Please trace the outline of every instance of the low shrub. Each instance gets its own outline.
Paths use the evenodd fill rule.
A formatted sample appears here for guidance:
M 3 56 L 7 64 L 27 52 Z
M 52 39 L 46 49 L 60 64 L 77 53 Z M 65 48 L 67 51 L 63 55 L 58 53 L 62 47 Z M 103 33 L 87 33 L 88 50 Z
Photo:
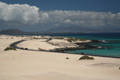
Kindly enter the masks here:
M 73 37 L 69 38 L 68 38 L 67 42 L 68 40 L 68 42 L 77 41 L 77 38 L 71 38 Z
M 54 43 L 50 42 L 48 42 L 49 44 L 54 45 Z
M 66 59 L 69 59 L 69 57 L 66 57 Z
M 70 37 L 72 38 L 68 38 L 67 41 L 69 42 L 80 41 L 85 41 L 87 39 L 83 39 L 75 38 Z
M 64 37 L 56 37 L 53 39 L 64 39 Z
M 94 58 L 92 57 L 90 57 L 86 55 L 83 56 L 78 59 L 81 60 L 94 60 Z
M 4 49 L 4 51 L 11 50 L 15 50 L 17 49 L 12 47 L 8 47 Z

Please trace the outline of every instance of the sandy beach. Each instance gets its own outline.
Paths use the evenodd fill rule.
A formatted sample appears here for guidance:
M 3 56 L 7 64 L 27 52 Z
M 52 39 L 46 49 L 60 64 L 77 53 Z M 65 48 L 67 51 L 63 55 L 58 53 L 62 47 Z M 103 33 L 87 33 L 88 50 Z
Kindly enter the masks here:
M 14 50 L 4 51 L 4 50 L 7 46 L 8 48 L 10 44 L 21 40 L 26 40 L 26 41 L 19 43 L 17 46 L 25 48 L 38 50 L 39 48 L 43 49 L 48 50 L 56 48 L 63 47 L 62 45 L 60 46 L 55 46 L 50 44 L 46 42 L 46 39 L 31 39 L 36 37 L 38 38 L 42 38 L 39 36 L 32 36 L 34 37 L 28 36 L 14 36 L 4 35 L 0 35 L 0 80 L 120 80 L 120 71 L 119 66 L 120 68 L 120 58 L 115 58 L 101 57 L 91 56 L 95 58 L 95 60 L 79 60 L 79 58 L 83 55 L 70 54 L 53 52 L 35 51 L 22 50 L 18 49 L 15 52 Z M 73 47 L 77 45 L 71 44 L 67 43 L 69 42 L 58 40 L 57 40 L 50 41 L 55 44 L 59 43 L 63 42 L 62 43 Z M 66 57 L 69 57 L 69 59 L 66 59 Z

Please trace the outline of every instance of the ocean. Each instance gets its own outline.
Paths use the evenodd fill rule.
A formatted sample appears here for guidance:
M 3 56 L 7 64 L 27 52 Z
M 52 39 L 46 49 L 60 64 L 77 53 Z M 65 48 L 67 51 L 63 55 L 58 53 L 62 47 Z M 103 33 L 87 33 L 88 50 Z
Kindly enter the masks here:
M 52 36 L 60 36 L 69 37 L 73 37 L 83 39 L 97 40 L 101 40 L 105 43 L 94 43 L 89 45 L 94 45 L 103 46 L 106 48 L 104 49 L 99 49 L 85 50 L 81 50 L 69 51 L 66 53 L 77 54 L 81 54 L 83 52 L 89 55 L 103 56 L 108 57 L 115 57 L 120 58 L 120 33 L 82 33 L 78 34 L 47 34 L 45 35 Z M 37 35 L 39 35 L 38 33 Z
M 90 50 L 81 50 L 69 51 L 66 53 L 79 54 L 83 52 L 87 54 L 88 55 L 104 56 L 107 57 L 116 57 L 120 58 L 120 33 L 82 33 L 80 34 L 49 34 L 51 35 L 47 34 L 50 36 L 58 36 L 73 37 L 83 39 L 97 40 L 101 40 L 105 43 L 94 43 L 89 45 L 94 45 L 103 46 L 106 48 L 104 49 L 96 49 L 92 50 L 94 49 Z

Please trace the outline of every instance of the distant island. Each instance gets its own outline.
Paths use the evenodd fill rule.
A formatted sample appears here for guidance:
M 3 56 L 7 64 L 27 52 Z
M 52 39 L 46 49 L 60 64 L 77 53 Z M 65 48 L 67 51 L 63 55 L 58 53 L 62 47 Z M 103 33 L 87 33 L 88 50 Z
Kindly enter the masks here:
M 60 27 L 56 27 L 49 29 L 44 29 L 46 30 L 41 29 L 40 31 L 36 32 L 25 32 L 18 29 L 10 29 L 2 30 L 1 29 L 0 34 L 75 34 L 78 33 L 76 34 L 81 33 L 89 33 L 93 32 L 91 33 L 96 32 L 99 30 L 89 28 L 85 28 L 76 26 L 67 26 L 69 27 L 62 26 L 58 26 Z
M 0 34 L 25 34 L 27 33 L 17 29 L 6 29 L 8 30 L 4 30 L 0 31 Z
M 2 30 L 1 29 L 0 34 L 78 34 L 82 32 L 26 32 L 16 29 L 8 29 L 6 30 Z
M 105 28 L 101 30 L 100 28 L 100 30 L 91 28 L 87 28 L 76 26 L 67 26 L 69 27 L 62 26 L 58 26 L 60 27 L 56 27 L 49 29 L 44 29 L 46 30 L 42 29 L 36 32 L 25 32 L 21 30 L 17 29 L 10 29 L 2 30 L 1 29 L 0 34 L 75 34 L 88 33 L 109 33 L 113 31 L 109 30 L 105 29 Z

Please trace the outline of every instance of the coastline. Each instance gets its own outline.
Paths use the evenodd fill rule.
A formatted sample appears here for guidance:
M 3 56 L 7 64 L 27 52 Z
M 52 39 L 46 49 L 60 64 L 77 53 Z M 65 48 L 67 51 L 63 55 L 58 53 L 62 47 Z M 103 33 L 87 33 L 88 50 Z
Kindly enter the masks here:
M 17 49 L 17 51 L 4 51 L 4 49 L 10 45 L 10 44 L 18 41 L 23 40 L 28 37 L 26 37 L 6 36 L 0 36 L 3 39 L 0 39 L 0 65 L 1 63 L 0 70 L 0 80 L 22 80 L 41 80 L 39 79 L 46 80 L 50 79 L 53 80 L 119 80 L 120 78 L 119 73 L 120 75 L 120 69 L 119 71 L 120 63 L 120 59 L 118 58 L 114 58 L 104 57 L 92 56 L 96 59 L 94 60 L 77 60 L 83 55 L 69 54 L 54 52 L 35 51 L 23 50 Z M 24 44 L 26 49 L 26 46 L 30 48 L 30 47 L 33 48 L 37 47 L 38 50 L 38 45 L 36 44 L 40 44 L 42 48 L 51 47 L 50 44 L 45 43 L 47 42 L 41 42 L 38 40 L 29 40 L 31 41 L 22 42 L 23 43 L 18 45 L 22 47 Z M 66 57 L 69 57 L 69 59 L 66 59 Z M 30 46 L 30 42 L 31 42 L 31 45 L 33 46 Z M 45 47 L 42 45 L 45 44 Z M 34 44 L 36 45 L 33 45 Z M 48 45 L 50 46 L 47 46 Z
M 30 49 L 21 48 L 17 46 L 16 45 L 24 41 L 27 41 L 25 40 L 21 40 L 16 42 L 15 42 L 11 44 L 10 43 L 10 47 L 11 47 L 23 50 L 36 51 L 40 51 L 49 52 L 53 52 L 57 53 L 55 52 L 60 53 L 71 54 L 83 55 L 85 54 L 77 53 L 67 53 L 69 52 L 66 53 L 67 49 L 69 51 L 77 50 L 88 49 L 88 48 L 87 49 L 88 45 L 87 47 L 79 47 L 65 48 L 61 48 L 57 49 L 54 51 L 38 50 Z M 105 57 L 116 58 L 120 58 L 120 57 L 109 56 L 95 55 L 91 54 L 87 54 L 85 55 L 92 56 Z M 99 49 L 95 47 L 94 49 Z M 86 43 L 82 43 L 80 44 L 84 44 Z M 89 47 L 93 47 L 91 46 L 90 46 Z M 90 48 L 90 49 L 91 49 L 92 48 Z
M 78 41 L 78 40 L 74 42 L 71 43 L 70 41 L 69 43 L 67 39 L 70 39 L 66 37 L 62 37 L 46 36 L 40 36 L 36 35 L 38 36 L 22 35 L 23 36 L 18 35 L 16 36 L 11 36 L 11 40 L 13 37 L 19 38 L 20 37 L 22 38 L 18 41 L 11 43 L 9 46 L 17 48 L 22 50 L 37 51 L 53 52 L 63 53 L 74 54 L 80 54 L 83 52 L 79 53 L 69 53 L 69 51 L 80 50 L 98 50 L 107 48 L 105 47 L 100 46 L 102 48 L 99 48 L 99 46 L 95 46 L 96 45 L 91 45 L 91 43 L 105 43 L 101 40 L 89 40 L 85 39 L 87 40 Z M 45 49 L 44 49 L 40 47 L 39 47 L 36 49 L 35 50 L 32 46 L 31 48 L 32 49 L 28 48 L 28 46 L 25 47 L 18 44 L 19 43 L 26 41 L 28 43 L 33 43 L 32 45 L 34 44 L 34 42 L 38 41 L 39 40 L 43 39 L 42 40 L 44 41 L 40 41 L 40 43 L 43 42 L 41 43 L 45 42 L 45 44 L 41 44 L 44 45 Z M 105 55 L 105 57 L 104 55 L 100 55 L 92 54 L 87 53 L 86 55 L 95 56 L 103 57 L 119 58 L 120 58 L 119 56 L 109 56 Z M 51 45 L 48 47 L 48 45 L 47 46 L 46 43 L 49 44 Z M 5 36 L 10 36 L 8 35 L 2 35 Z M 50 49 L 50 47 L 51 47 L 53 48 Z M 21 44 L 24 45 L 24 43 Z M 72 40 L 74 41 L 73 38 Z M 7 37 L 6 39 L 8 39 Z M 62 47 L 61 45 L 62 43 Z M 47 47 L 45 47 L 46 45 Z M 30 41 L 32 42 L 29 42 Z

